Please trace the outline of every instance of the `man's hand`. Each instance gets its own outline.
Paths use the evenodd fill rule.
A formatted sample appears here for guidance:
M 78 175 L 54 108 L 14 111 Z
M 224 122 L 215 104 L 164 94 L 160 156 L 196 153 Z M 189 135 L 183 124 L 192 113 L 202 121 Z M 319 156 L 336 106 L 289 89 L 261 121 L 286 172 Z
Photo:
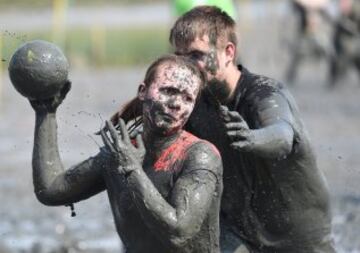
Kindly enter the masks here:
M 114 126 L 110 121 L 106 121 L 106 127 L 100 131 L 101 136 L 104 143 L 106 152 L 111 155 L 112 159 L 115 161 L 118 168 L 118 172 L 124 174 L 128 174 L 134 170 L 142 168 L 141 166 L 145 151 L 145 148 L 140 134 L 136 136 L 137 148 L 132 143 L 124 121 L 120 118 L 120 137 L 118 134 Z M 108 136 L 107 132 L 109 133 L 110 137 Z
M 62 89 L 53 97 L 48 99 L 40 100 L 30 100 L 30 103 L 34 110 L 39 113 L 40 112 L 47 113 L 56 112 L 56 111 L 58 107 L 62 102 L 65 98 L 68 92 L 70 91 L 71 87 L 71 81 L 68 80 L 64 85 Z
M 231 142 L 230 146 L 236 150 L 245 151 L 252 151 L 254 144 L 254 140 L 253 131 L 250 129 L 245 121 L 238 112 L 234 111 L 230 111 L 225 105 L 220 107 L 221 116 L 225 124 L 226 134 Z

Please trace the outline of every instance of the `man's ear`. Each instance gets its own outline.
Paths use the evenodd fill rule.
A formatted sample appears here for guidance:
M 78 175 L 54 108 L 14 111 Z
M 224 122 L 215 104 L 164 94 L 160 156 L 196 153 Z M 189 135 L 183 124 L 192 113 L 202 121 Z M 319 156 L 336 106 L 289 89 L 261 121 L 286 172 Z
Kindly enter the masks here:
M 225 48 L 225 54 L 227 59 L 226 63 L 229 64 L 227 63 L 235 62 L 237 52 L 236 51 L 236 47 L 232 42 L 228 42 Z
M 141 83 L 138 88 L 138 98 L 140 101 L 144 101 L 145 100 L 146 88 L 144 83 Z

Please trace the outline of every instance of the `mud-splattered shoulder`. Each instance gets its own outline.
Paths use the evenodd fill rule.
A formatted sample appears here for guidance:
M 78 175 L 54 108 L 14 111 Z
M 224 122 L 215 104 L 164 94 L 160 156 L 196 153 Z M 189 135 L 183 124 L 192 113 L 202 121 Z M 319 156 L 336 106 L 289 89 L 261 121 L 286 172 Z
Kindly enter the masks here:
M 178 139 L 165 150 L 161 154 L 157 160 L 154 165 L 154 169 L 157 171 L 165 171 L 169 170 L 174 167 L 173 165 L 186 160 L 189 153 L 189 149 L 193 146 L 197 146 L 198 143 L 206 142 L 206 146 L 212 147 L 211 148 L 213 153 L 218 154 L 219 153 L 215 147 L 215 146 L 211 144 L 213 147 L 210 146 L 210 143 L 202 140 L 197 137 L 186 131 L 182 131 L 182 132 Z
M 245 70 L 239 84 L 239 88 L 236 100 L 231 107 L 232 110 L 236 110 L 243 114 L 246 114 L 253 109 L 252 107 L 258 104 L 267 99 L 270 99 L 274 96 L 279 96 L 284 97 L 285 85 L 275 79 L 262 75 L 255 74 Z
M 188 171 L 197 170 L 208 170 L 216 174 L 218 177 L 222 175 L 222 161 L 220 153 L 217 148 L 213 144 L 207 141 L 197 138 L 197 141 L 192 143 L 192 144 L 187 150 L 184 162 L 185 167 L 184 169 Z
M 254 99 L 255 96 L 259 99 L 263 98 L 261 97 L 266 97 L 274 93 L 281 93 L 281 91 L 285 88 L 284 84 L 275 79 L 266 76 L 249 73 L 250 77 L 248 82 L 246 83 L 244 93 L 244 97 L 248 100 Z
M 228 104 L 229 108 L 233 110 L 238 110 L 242 107 L 247 106 L 246 104 L 254 102 L 254 100 L 258 100 L 269 95 L 273 93 L 281 93 L 280 91 L 285 87 L 282 83 L 272 78 L 262 75 L 256 74 L 251 72 L 243 66 L 239 65 L 238 67 L 241 72 L 242 73 L 236 88 L 234 100 Z
M 220 153 L 214 144 L 206 140 L 201 139 L 190 133 L 184 130 L 182 136 L 186 136 L 185 138 L 189 141 L 187 142 L 192 144 L 188 146 L 188 149 L 192 148 L 197 149 L 204 149 L 204 151 L 208 151 L 214 154 L 215 155 L 220 157 Z

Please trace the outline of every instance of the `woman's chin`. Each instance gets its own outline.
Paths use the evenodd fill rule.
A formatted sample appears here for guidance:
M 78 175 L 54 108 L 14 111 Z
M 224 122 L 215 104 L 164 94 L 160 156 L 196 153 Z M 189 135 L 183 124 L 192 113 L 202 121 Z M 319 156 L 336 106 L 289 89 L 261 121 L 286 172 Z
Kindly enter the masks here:
M 157 132 L 162 132 L 160 133 L 164 136 L 171 136 L 181 131 L 182 128 L 177 126 L 178 127 L 174 127 L 166 126 L 168 127 L 162 126 L 164 127 L 159 128 L 159 131 Z

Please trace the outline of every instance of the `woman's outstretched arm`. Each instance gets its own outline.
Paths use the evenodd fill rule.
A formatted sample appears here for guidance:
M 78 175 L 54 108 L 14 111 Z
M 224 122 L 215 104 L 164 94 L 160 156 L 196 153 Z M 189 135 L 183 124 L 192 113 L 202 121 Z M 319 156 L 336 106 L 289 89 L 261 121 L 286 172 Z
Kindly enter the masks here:
M 60 157 L 59 152 L 57 138 L 57 130 L 56 111 L 70 89 L 70 81 L 64 87 L 60 93 L 53 98 L 40 101 L 30 101 L 31 104 L 35 111 L 36 118 L 35 127 L 33 155 L 32 161 L 33 173 L 33 181 L 36 195 L 40 202 L 46 205 L 61 205 L 73 203 L 89 197 L 103 190 L 104 186 L 103 180 L 101 176 L 101 167 L 105 161 L 105 157 L 101 152 L 97 155 L 88 159 L 69 169 L 65 170 Z

